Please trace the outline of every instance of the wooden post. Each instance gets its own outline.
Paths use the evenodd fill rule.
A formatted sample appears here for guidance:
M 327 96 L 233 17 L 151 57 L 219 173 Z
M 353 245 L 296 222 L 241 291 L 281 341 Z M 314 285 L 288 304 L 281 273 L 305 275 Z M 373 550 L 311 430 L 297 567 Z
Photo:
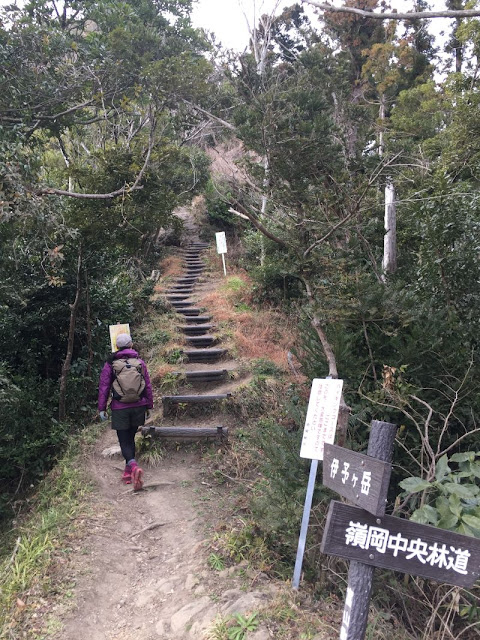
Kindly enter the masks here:
M 367 625 L 372 586 L 374 567 L 355 561 L 351 561 L 348 576 L 348 585 L 340 636 L 340 640 L 364 640 Z M 379 421 L 372 421 L 367 453 L 370 456 L 386 462 L 391 462 L 393 455 L 394 443 L 398 425 Z

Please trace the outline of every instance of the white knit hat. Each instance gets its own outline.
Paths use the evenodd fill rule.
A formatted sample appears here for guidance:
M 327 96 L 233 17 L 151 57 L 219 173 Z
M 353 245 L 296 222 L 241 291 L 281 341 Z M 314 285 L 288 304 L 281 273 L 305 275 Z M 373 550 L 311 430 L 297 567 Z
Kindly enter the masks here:
M 117 335 L 116 340 L 116 345 L 117 349 L 122 349 L 127 347 L 132 344 L 132 339 L 130 335 L 126 333 L 121 333 Z

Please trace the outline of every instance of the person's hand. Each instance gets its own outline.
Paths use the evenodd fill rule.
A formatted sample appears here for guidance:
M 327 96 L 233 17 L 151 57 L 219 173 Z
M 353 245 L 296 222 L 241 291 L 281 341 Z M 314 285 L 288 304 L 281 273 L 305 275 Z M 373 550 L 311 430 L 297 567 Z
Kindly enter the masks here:
M 104 421 L 108 420 L 108 416 L 106 411 L 100 411 L 99 413 L 101 422 L 102 421 Z
M 151 416 L 151 412 L 148 408 L 145 413 L 145 419 L 148 420 Z

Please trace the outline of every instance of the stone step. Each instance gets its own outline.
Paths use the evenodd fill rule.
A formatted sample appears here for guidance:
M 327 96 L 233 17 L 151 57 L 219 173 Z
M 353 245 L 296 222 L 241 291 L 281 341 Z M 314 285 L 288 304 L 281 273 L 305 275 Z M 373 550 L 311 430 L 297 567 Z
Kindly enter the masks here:
M 141 432 L 143 436 L 149 436 L 161 438 L 189 439 L 214 439 L 218 441 L 225 440 L 228 436 L 228 428 L 221 425 L 210 427 L 191 426 L 193 427 L 187 427 L 165 426 L 160 427 L 154 426 L 145 426 L 141 427 Z
M 215 344 L 216 340 L 217 340 L 215 336 L 211 335 L 198 335 L 194 336 L 185 336 L 185 341 L 191 346 L 197 346 L 204 347 L 209 346 Z
M 201 312 L 201 309 L 197 307 L 178 307 L 174 305 L 177 313 L 184 314 L 182 315 L 189 316 L 199 316 Z
M 197 316 L 185 317 L 185 322 L 190 323 L 204 323 L 208 322 L 212 319 L 212 315 L 195 315 Z
M 171 293 L 165 295 L 166 299 L 171 302 L 174 301 L 178 301 L 180 302 L 188 299 L 191 296 L 187 293 Z
M 173 300 L 169 300 L 170 304 L 176 308 L 186 308 L 192 306 L 197 303 L 187 300 L 188 296 L 185 296 L 184 298 Z
M 228 372 L 226 369 L 212 370 L 207 369 L 198 371 L 174 372 L 174 375 L 185 378 L 189 382 L 202 382 L 217 381 L 222 380 L 228 377 Z
M 180 278 L 175 281 L 175 284 L 180 285 L 184 285 L 193 284 L 198 280 L 198 276 L 191 276 L 187 277 L 184 277 Z
M 187 295 L 187 297 L 191 294 L 192 294 L 194 290 L 194 286 L 187 286 L 189 287 L 181 288 L 170 288 L 165 291 L 166 294 L 171 295 Z
M 188 335 L 201 335 L 205 334 L 207 330 L 214 329 L 216 325 L 209 323 L 197 324 L 178 325 L 178 329 L 179 329 L 184 333 Z
M 189 362 L 209 362 L 217 360 L 224 356 L 227 352 L 227 349 L 217 348 L 208 348 L 204 349 L 192 349 L 190 350 L 186 349 L 181 352 L 187 357 Z
M 162 403 L 169 406 L 177 404 L 206 404 L 223 400 L 230 398 L 232 395 L 230 392 L 225 394 L 213 394 L 191 395 L 165 396 L 162 397 Z

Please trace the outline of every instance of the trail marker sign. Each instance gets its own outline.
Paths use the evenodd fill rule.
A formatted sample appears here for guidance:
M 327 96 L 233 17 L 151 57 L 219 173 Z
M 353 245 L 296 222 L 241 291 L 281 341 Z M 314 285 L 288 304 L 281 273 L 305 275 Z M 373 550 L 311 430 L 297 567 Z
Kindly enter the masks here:
M 387 495 L 391 472 L 391 464 L 366 455 L 361 454 L 342 447 L 326 443 L 324 447 L 323 476 L 323 485 L 333 490 L 354 504 L 375 515 L 383 515 L 385 511 Z
M 323 460 L 323 454 L 324 444 L 334 442 L 337 421 L 343 384 L 343 380 L 335 379 L 313 379 L 301 447 L 300 456 L 304 458 Z
M 227 253 L 226 235 L 225 232 L 218 232 L 214 235 L 216 236 L 217 252 L 219 254 L 223 254 Z
M 221 254 L 223 266 L 224 274 L 226 277 L 226 273 L 225 254 L 227 253 L 227 249 L 226 236 L 225 232 L 218 232 L 214 235 L 216 236 L 217 254 Z
M 321 547 L 321 552 L 356 561 L 365 564 L 419 576 L 462 587 L 472 587 L 480 577 L 480 539 L 390 516 L 377 517 L 360 508 L 332 501 L 328 512 L 326 526 Z
M 318 460 L 323 459 L 323 449 L 325 442 L 333 443 L 334 439 L 343 384 L 343 380 L 329 379 L 313 379 L 312 384 L 301 449 L 300 457 L 311 458 L 311 464 L 298 545 L 292 585 L 294 589 L 298 589 L 303 561 L 311 507 L 318 465 Z

